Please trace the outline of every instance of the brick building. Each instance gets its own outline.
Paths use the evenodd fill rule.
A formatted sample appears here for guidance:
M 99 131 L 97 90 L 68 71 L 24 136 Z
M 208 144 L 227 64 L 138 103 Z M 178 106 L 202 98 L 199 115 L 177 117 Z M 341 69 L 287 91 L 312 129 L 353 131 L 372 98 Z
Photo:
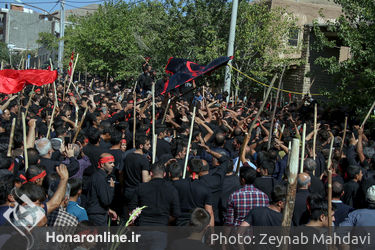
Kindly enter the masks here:
M 298 53 L 286 56 L 302 59 L 303 63 L 299 66 L 297 65 L 293 66 L 285 73 L 282 84 L 284 89 L 305 93 L 319 93 L 324 90 L 334 90 L 336 86 L 331 75 L 329 75 L 314 61 L 319 57 L 335 57 L 339 60 L 346 60 L 349 56 L 349 48 L 341 46 L 337 38 L 337 34 L 327 31 L 327 21 L 334 22 L 341 14 L 341 7 L 335 4 L 331 1 L 323 0 L 271 0 L 271 8 L 281 7 L 294 14 L 297 18 L 297 24 L 299 28 L 289 42 L 293 47 L 293 43 L 302 45 Z M 318 52 L 313 48 L 316 40 L 312 27 L 315 19 L 321 30 L 329 39 L 337 40 L 335 48 L 325 50 Z M 302 96 L 294 96 L 299 98 Z

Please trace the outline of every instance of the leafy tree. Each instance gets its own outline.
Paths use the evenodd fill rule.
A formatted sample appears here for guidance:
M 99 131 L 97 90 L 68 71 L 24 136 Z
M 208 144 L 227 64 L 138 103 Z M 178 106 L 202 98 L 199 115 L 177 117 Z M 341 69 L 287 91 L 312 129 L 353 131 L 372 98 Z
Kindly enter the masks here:
M 7 62 L 9 62 L 9 50 L 7 46 L 4 42 L 0 42 L 0 60 Z
M 325 68 L 330 73 L 336 76 L 337 90 L 326 95 L 331 99 L 333 105 L 346 105 L 355 109 L 355 110 L 360 117 L 364 117 L 374 100 L 375 90 L 375 2 L 371 0 L 334 0 L 334 2 L 341 5 L 343 13 L 336 23 L 330 23 L 328 27 L 329 31 L 337 32 L 339 39 L 343 46 L 350 47 L 350 59 L 340 62 L 335 58 L 318 58 L 317 62 Z M 319 43 L 316 44 L 316 49 L 331 48 L 335 47 L 337 41 L 330 41 L 325 37 L 316 25 L 314 28 L 315 33 L 319 39 Z

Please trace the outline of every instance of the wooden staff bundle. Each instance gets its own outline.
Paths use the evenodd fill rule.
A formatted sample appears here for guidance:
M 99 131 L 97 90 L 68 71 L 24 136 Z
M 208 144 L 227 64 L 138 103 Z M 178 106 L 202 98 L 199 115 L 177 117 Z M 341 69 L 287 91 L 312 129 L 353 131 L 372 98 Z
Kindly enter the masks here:
M 299 151 L 300 143 L 299 139 L 293 139 L 292 147 L 290 155 L 289 171 L 288 180 L 288 185 L 287 194 L 284 211 L 283 216 L 282 226 L 285 227 L 290 227 L 291 225 L 293 214 L 295 204 L 295 200 L 297 185 L 298 166 L 299 160 Z

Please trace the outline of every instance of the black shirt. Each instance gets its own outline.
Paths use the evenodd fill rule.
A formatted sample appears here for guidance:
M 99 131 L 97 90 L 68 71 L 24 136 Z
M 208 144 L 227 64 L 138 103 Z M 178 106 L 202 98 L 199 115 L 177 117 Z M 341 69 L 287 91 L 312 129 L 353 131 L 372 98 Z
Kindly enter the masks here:
M 183 179 L 171 182 L 178 192 L 179 199 L 181 211 L 181 215 L 178 219 L 177 224 L 180 225 L 186 225 L 190 220 L 190 216 L 193 210 L 198 207 L 203 209 L 207 205 L 212 205 L 212 195 L 210 191 L 207 186 L 203 184 L 199 181 L 188 178 L 189 179 Z
M 57 161 L 45 158 L 40 158 L 40 162 L 39 165 L 44 166 L 46 170 L 47 175 L 49 175 L 52 173 L 56 173 L 56 166 L 58 166 L 63 163 L 61 161 Z M 69 164 L 65 164 L 67 167 L 67 169 L 70 177 L 74 175 L 78 172 L 79 168 L 79 163 L 74 157 L 70 157 L 72 158 L 69 158 L 70 162 Z
M 150 182 L 144 183 L 140 183 L 136 189 L 135 194 L 129 204 L 130 212 L 137 207 L 148 206 L 144 209 L 143 209 L 141 214 L 136 221 L 139 226 L 167 226 L 170 215 L 176 218 L 180 215 L 180 210 L 178 193 L 172 184 L 161 178 L 153 178 Z
M 310 195 L 310 193 L 308 189 L 299 189 L 296 194 L 294 211 L 293 212 L 293 216 L 292 221 L 294 226 L 299 226 L 307 223 L 309 218 L 307 207 L 307 199 Z
M 161 159 L 161 156 L 166 154 L 171 155 L 171 146 L 166 140 L 157 138 L 157 148 L 156 155 L 158 159 Z
M 281 226 L 282 222 L 282 213 L 274 211 L 268 207 L 258 207 L 251 209 L 244 221 L 248 223 L 252 226 Z
M 273 190 L 276 185 L 280 184 L 277 180 L 270 176 L 264 176 L 260 177 L 257 177 L 253 185 L 260 190 L 265 193 L 268 197 L 271 202 L 271 194 Z
M 89 187 L 87 199 L 87 205 L 86 209 L 88 215 L 92 214 L 96 215 L 97 214 L 106 215 L 114 197 L 114 188 L 110 186 L 109 179 L 108 181 L 107 173 L 102 169 L 97 169 L 91 177 L 90 185 Z
M 135 188 L 138 184 L 142 182 L 142 171 L 145 170 L 149 171 L 150 169 L 150 165 L 148 160 L 146 156 L 136 153 L 132 153 L 128 154 L 125 159 L 123 172 L 124 174 L 124 180 L 125 188 Z
M 239 178 L 237 175 L 233 174 L 231 175 L 226 175 L 224 178 L 221 195 L 220 194 L 219 209 L 219 216 L 221 221 L 223 222 L 225 214 L 226 214 L 227 210 L 227 203 L 230 195 L 241 187 L 240 183 Z

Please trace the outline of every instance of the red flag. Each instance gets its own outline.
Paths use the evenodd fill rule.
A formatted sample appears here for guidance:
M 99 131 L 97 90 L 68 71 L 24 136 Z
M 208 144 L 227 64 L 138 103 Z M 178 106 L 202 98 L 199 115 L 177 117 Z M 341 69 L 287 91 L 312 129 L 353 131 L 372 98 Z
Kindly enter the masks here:
M 26 84 L 37 85 L 35 86 L 40 86 L 54 82 L 57 78 L 57 71 L 41 70 L 34 69 L 24 70 L 18 70 L 6 69 L 4 70 L 0 70 L 0 93 L 11 94 L 16 93 L 22 90 Z
M 69 64 L 68 75 L 71 76 L 73 67 L 74 57 L 74 51 L 72 51 L 71 58 Z

